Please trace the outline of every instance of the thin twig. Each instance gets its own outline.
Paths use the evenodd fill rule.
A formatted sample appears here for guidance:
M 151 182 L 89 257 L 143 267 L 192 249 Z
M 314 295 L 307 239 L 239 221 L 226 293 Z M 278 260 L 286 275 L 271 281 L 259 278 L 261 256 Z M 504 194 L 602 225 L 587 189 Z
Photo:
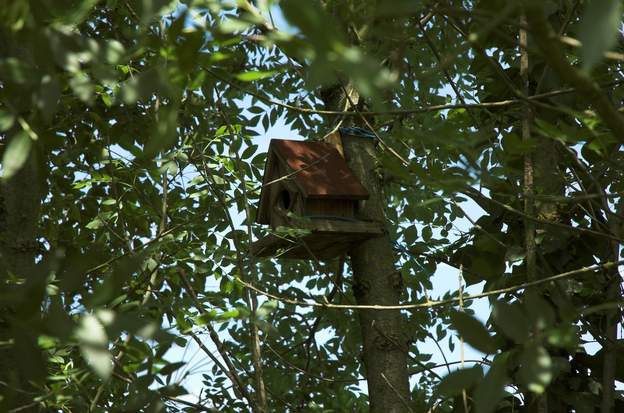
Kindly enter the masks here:
M 240 379 L 230 358 L 229 352 L 225 347 L 214 328 L 208 323 L 205 326 L 209 333 L 211 340 L 215 343 L 217 350 L 221 356 L 227 367 L 228 374 L 226 373 L 235 386 L 237 386 L 240 392 L 247 400 L 250 405 L 255 406 L 255 401 L 247 391 L 246 387 Z M 194 303 L 198 311 L 202 314 L 206 314 L 203 304 L 199 300 L 192 286 L 182 270 L 178 274 L 183 282 L 187 292 Z
M 252 290 L 246 290 L 246 298 L 247 304 L 250 308 L 251 315 L 249 323 L 249 327 L 251 339 L 252 355 L 252 363 L 254 367 L 254 375 L 256 398 L 256 407 L 259 413 L 263 413 L 268 410 L 268 406 L 266 390 L 263 375 L 263 371 L 259 331 L 256 321 L 256 314 L 258 306 L 257 296 Z M 240 176 L 247 227 L 247 234 L 249 246 L 253 240 L 251 224 L 252 220 L 250 208 L 250 204 L 247 192 L 247 183 L 245 177 L 245 171 L 243 167 L 238 153 L 236 153 L 237 166 Z M 249 272 L 248 277 L 253 281 L 257 280 L 256 273 L 256 269 L 252 254 L 249 254 L 248 263 Z M 238 135 L 228 118 L 223 110 L 219 107 L 219 112 L 231 135 L 235 136 Z M 240 247 L 237 250 L 239 270 L 239 276 L 243 277 L 245 273 L 244 271 Z
M 464 283 L 463 276 L 463 265 L 460 265 L 458 276 L 458 296 L 459 300 L 458 304 L 460 312 L 464 312 L 464 308 L 463 293 L 464 295 L 463 287 Z M 464 339 L 462 335 L 460 335 L 460 368 L 464 369 L 464 361 L 465 357 L 464 350 L 465 352 L 464 343 Z M 464 413 L 469 413 L 467 395 L 465 387 L 462 391 L 462 402 L 463 400 Z
M 186 400 L 176 397 L 169 396 L 165 396 L 168 400 L 188 406 L 193 408 L 199 411 L 213 413 L 217 413 L 221 412 L 221 410 L 209 407 L 196 403 L 190 402 Z
M 451 298 L 443 300 L 429 301 L 422 303 L 416 303 L 396 305 L 357 305 L 335 304 L 313 301 L 302 301 L 281 296 L 265 291 L 239 278 L 235 278 L 236 282 L 240 283 L 243 287 L 248 288 L 262 295 L 284 303 L 298 306 L 353 310 L 354 309 L 389 310 L 405 310 L 436 307 L 457 304 L 460 298 Z M 569 278 L 583 273 L 612 268 L 619 265 L 624 264 L 624 260 L 613 262 L 609 262 L 602 264 L 596 264 L 591 266 L 565 272 L 533 281 L 472 295 L 464 296 L 463 300 L 473 300 L 517 291 L 523 289 L 529 288 L 558 280 Z
M 386 383 L 397 396 L 403 405 L 404 405 L 408 412 L 413 413 L 413 411 L 406 400 L 404 398 L 400 393 L 392 384 L 383 373 L 380 374 Z
M 327 115 L 334 116 L 338 115 L 351 117 L 356 116 L 403 116 L 431 112 L 456 109 L 482 109 L 499 108 L 522 104 L 527 101 L 538 101 L 576 92 L 576 88 L 566 88 L 538 94 L 521 99 L 509 99 L 497 101 L 476 103 L 472 104 L 448 104 L 424 106 L 417 108 L 402 109 L 382 111 L 362 111 L 358 112 L 350 111 L 325 110 L 299 106 L 291 105 L 275 99 L 268 98 L 260 94 L 244 88 L 235 83 L 215 73 L 208 68 L 204 67 L 205 71 L 216 79 L 224 82 L 236 89 L 244 93 L 257 98 L 265 103 L 281 107 L 288 110 L 300 113 L 314 115 Z M 600 87 L 606 88 L 624 83 L 624 79 L 604 84 Z
M 290 179 L 294 176 L 312 167 L 326 159 L 330 154 L 326 154 L 321 157 L 310 163 L 301 168 L 275 179 L 256 187 L 253 191 L 257 191 L 258 189 L 267 187 L 274 184 L 284 180 Z

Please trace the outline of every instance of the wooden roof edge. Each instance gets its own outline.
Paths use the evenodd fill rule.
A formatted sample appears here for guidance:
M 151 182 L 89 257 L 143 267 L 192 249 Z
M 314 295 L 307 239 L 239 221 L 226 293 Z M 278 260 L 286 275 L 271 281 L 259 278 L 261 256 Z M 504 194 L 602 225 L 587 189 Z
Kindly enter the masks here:
M 278 150 L 275 150 L 275 147 L 272 147 L 273 142 L 283 140 L 294 141 L 296 140 L 280 139 L 272 139 L 269 148 L 269 152 L 274 154 L 274 155 L 290 172 L 288 173 L 292 173 L 297 172 L 292 169 L 289 165 L 287 161 Z M 295 184 L 300 191 L 304 197 L 309 198 L 309 195 L 304 187 L 300 183 L 297 178 L 297 173 L 291 177 L 295 179 L 288 179 Z M 298 142 L 306 142 L 304 141 L 295 141 Z M 265 171 L 266 173 L 266 168 Z
M 265 165 L 263 171 L 263 177 L 260 196 L 259 201 L 258 210 L 257 210 L 255 222 L 259 224 L 269 224 L 270 222 L 268 214 L 268 208 L 266 200 L 268 196 L 268 191 L 265 186 L 268 181 L 269 177 L 266 172 L 272 165 L 270 145 L 269 146 L 269 150 L 265 161 Z
M 266 185 L 273 179 L 277 179 L 271 177 L 270 170 L 274 165 L 274 159 L 277 158 L 287 169 L 291 169 L 285 159 L 281 155 L 278 150 L 275 150 L 274 141 L 288 140 L 290 139 L 282 139 L 272 138 L 269 144 L 267 155 L 263 172 L 263 178 L 259 202 L 259 206 L 255 222 L 259 224 L 270 224 L 270 207 L 267 203 L 267 199 L 269 192 L 268 187 L 271 185 Z M 296 179 L 291 180 L 297 187 L 303 195 L 306 199 L 308 195 L 303 187 L 298 183 Z
M 300 182 L 300 178 L 295 174 L 291 180 L 295 183 L 305 198 L 312 199 L 342 199 L 365 200 L 369 198 L 368 190 L 364 187 L 360 181 L 350 168 L 342 152 L 342 144 L 339 133 L 335 132 L 326 136 L 327 137 L 331 135 L 334 139 L 334 141 L 324 139 L 320 141 L 308 141 L 289 139 L 271 139 L 269 147 L 269 152 L 273 152 L 278 159 L 285 165 L 288 170 L 292 173 L 296 172 L 289 165 L 287 161 L 276 147 L 277 142 L 282 141 L 295 142 L 302 145 L 311 144 L 321 144 L 326 146 L 328 151 L 334 151 L 338 156 L 334 159 L 342 161 L 351 177 L 355 181 L 361 186 L 365 193 L 360 195 L 354 194 L 328 195 L 318 194 L 311 194 L 307 192 L 304 186 Z

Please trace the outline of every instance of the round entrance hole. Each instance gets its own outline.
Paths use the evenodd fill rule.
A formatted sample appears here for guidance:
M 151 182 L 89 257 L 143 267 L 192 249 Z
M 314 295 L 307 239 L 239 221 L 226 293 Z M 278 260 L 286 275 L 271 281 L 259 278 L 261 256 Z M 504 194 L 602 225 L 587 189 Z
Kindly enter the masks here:
M 280 206 L 284 209 L 288 211 L 292 208 L 293 200 L 291 195 L 289 191 L 285 190 L 282 190 L 279 195 L 279 198 Z

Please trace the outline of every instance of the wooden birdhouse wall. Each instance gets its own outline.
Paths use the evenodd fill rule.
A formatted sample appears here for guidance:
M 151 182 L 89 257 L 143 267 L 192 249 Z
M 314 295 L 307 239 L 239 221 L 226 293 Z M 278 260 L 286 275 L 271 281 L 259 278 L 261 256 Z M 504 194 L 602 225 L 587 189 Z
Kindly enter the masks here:
M 274 184 L 269 187 L 269 204 L 271 213 L 269 217 L 271 227 L 276 228 L 280 226 L 288 226 L 288 213 L 298 216 L 304 216 L 303 200 L 299 189 L 295 183 L 289 180 L 285 179 Z M 289 172 L 283 164 L 279 164 L 275 166 L 277 176 L 286 176 Z
M 356 216 L 358 203 L 368 199 L 368 193 L 350 170 L 345 160 L 334 146 L 325 142 L 284 140 L 272 140 L 269 149 L 265 169 L 259 207 L 256 221 L 261 224 L 267 224 L 274 229 L 282 227 L 306 230 L 306 236 L 292 238 L 270 234 L 254 243 L 251 250 L 254 255 L 265 256 L 276 254 L 285 258 L 320 259 L 329 259 L 345 252 L 353 243 L 384 233 L 378 223 L 359 221 Z
M 344 218 L 353 219 L 356 211 L 357 201 L 351 200 L 337 200 L 315 199 L 307 199 L 305 207 L 305 216 L 323 217 L 330 218 Z

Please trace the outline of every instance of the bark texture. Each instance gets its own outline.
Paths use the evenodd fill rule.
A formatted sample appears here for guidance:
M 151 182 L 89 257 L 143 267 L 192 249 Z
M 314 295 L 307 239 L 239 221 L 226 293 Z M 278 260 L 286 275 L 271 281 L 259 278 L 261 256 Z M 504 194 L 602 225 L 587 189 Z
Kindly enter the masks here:
M 408 338 L 404 331 L 403 317 L 399 311 L 360 310 L 359 317 L 363 339 L 363 357 L 367 375 L 370 404 L 370 412 L 396 413 L 409 411 L 409 387 L 407 367 Z M 357 245 L 350 251 L 350 255 L 354 278 L 354 288 L 357 304 L 397 305 L 403 288 L 401 276 L 395 267 L 395 258 L 390 237 L 386 234 L 380 237 L 369 239 Z M 376 167 L 375 143 L 373 139 L 342 135 L 342 141 L 346 159 L 351 169 L 370 193 L 370 198 L 362 203 L 358 213 L 360 219 L 385 223 L 383 190 Z
M 43 284 L 38 276 L 35 259 L 38 249 L 36 238 L 41 198 L 40 183 L 33 155 L 30 159 L 9 181 L 0 183 L 0 296 L 4 296 L 0 310 L 0 342 L 10 342 L 14 340 L 13 344 L 0 346 L 0 380 L 5 384 L 2 390 L 3 400 L 0 400 L 0 409 L 12 407 L 22 407 L 32 402 L 31 396 L 26 392 L 30 387 L 27 381 L 41 379 L 44 373 L 41 369 L 41 360 L 34 360 L 30 353 L 25 353 L 26 349 L 34 348 L 34 338 L 29 333 L 28 325 L 32 322 L 38 322 L 40 309 L 37 300 L 42 293 L 41 289 Z M 13 277 L 26 280 L 21 286 L 8 281 Z

